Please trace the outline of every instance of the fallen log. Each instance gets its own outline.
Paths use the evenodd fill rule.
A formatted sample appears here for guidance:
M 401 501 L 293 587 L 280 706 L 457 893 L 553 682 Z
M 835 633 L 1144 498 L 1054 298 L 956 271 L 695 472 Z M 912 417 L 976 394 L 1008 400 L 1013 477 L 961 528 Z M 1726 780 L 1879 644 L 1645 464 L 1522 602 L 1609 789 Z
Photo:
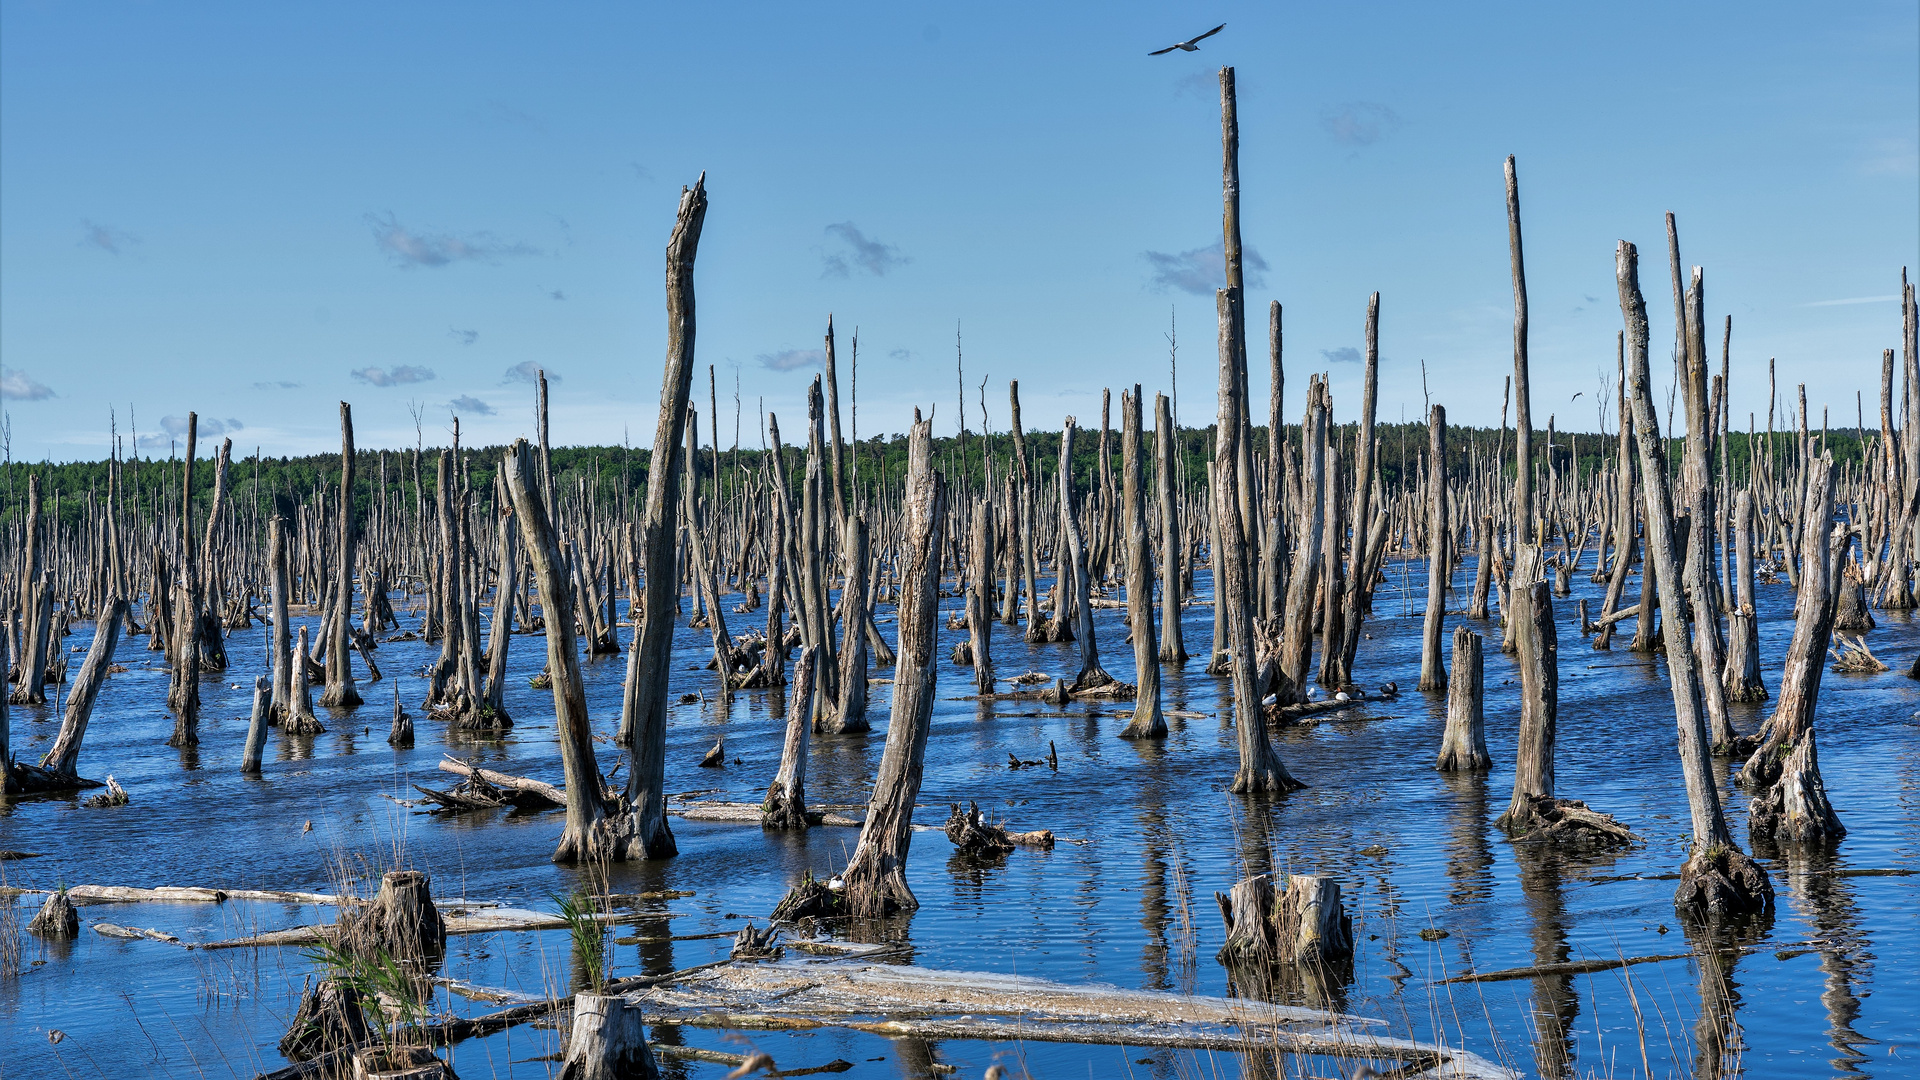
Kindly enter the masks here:
M 516 777 L 472 766 L 449 755 L 439 763 L 438 768 L 443 771 L 463 776 L 477 776 L 497 788 L 540 797 L 555 806 L 564 808 L 567 804 L 565 792 L 560 788 L 547 783 L 527 778 Z
M 1556 963 L 1478 973 L 1469 973 L 1436 980 L 1430 985 L 1497 981 L 1598 972 L 1650 962 L 1660 962 L 1689 958 L 1692 953 L 1650 955 L 1638 957 Z

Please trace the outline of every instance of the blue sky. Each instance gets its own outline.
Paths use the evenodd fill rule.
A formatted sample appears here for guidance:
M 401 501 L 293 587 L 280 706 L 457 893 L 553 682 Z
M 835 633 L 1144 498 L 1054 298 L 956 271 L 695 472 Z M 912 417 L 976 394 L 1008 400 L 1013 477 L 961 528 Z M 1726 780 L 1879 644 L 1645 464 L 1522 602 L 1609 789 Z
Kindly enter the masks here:
M 1914 4 L 1256 5 L 77 4 L 0 0 L 0 361 L 16 459 L 99 457 L 112 408 L 138 422 L 144 452 L 165 452 L 163 421 L 192 409 L 232 430 L 238 452 L 299 453 L 337 446 L 337 399 L 352 401 L 362 446 L 412 444 L 416 402 L 434 443 L 458 410 L 468 440 L 495 442 L 531 432 L 530 365 L 552 370 L 557 443 L 649 442 L 664 350 L 662 256 L 680 187 L 706 171 L 711 204 L 698 264 L 699 361 L 719 369 L 722 445 L 732 444 L 735 376 L 743 399 L 742 443 L 758 446 L 760 402 L 797 430 L 826 315 L 860 338 L 860 433 L 904 431 L 912 406 L 938 406 L 938 432 L 953 430 L 955 327 L 962 333 L 971 427 L 985 377 L 991 427 L 1005 428 L 1006 378 L 1020 378 L 1028 426 L 1097 422 L 1101 386 L 1168 388 L 1168 319 L 1178 315 L 1182 420 L 1201 424 L 1213 408 L 1215 345 L 1208 248 L 1219 242 L 1218 66 L 1238 68 L 1245 239 L 1265 268 L 1250 275 L 1249 306 L 1284 303 L 1290 417 L 1309 371 L 1331 371 L 1337 419 L 1355 416 L 1366 297 L 1381 291 L 1382 420 L 1418 416 L 1426 389 L 1456 423 L 1495 423 L 1512 345 L 1501 161 L 1518 155 L 1532 303 L 1534 416 L 1592 430 L 1600 374 L 1613 372 L 1613 242 L 1626 237 L 1664 269 L 1662 212 L 1678 214 L 1684 260 L 1705 265 L 1710 317 L 1734 316 L 1734 416 L 1766 412 L 1766 358 L 1849 425 L 1858 389 L 1874 414 L 1880 349 L 1899 346 L 1898 274 L 1920 263 L 1920 27 Z M 1671 323 L 1664 275 L 1648 283 L 1658 341 Z M 1145 55 L 1225 21 L 1198 54 Z M 1254 320 L 1255 395 L 1265 394 L 1263 320 Z

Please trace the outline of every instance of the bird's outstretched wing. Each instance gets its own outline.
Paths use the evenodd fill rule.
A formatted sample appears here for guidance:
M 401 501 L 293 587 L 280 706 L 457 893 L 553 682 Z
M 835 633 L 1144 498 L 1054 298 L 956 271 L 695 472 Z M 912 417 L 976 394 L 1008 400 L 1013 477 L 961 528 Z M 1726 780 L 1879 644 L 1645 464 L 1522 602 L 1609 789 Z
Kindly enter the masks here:
M 1176 45 L 1159 50 L 1151 52 L 1147 55 L 1152 56 L 1156 56 L 1165 54 L 1180 48 Z
M 1219 32 L 1223 29 L 1225 24 L 1220 24 L 1212 29 L 1190 40 L 1187 44 L 1194 44 Z

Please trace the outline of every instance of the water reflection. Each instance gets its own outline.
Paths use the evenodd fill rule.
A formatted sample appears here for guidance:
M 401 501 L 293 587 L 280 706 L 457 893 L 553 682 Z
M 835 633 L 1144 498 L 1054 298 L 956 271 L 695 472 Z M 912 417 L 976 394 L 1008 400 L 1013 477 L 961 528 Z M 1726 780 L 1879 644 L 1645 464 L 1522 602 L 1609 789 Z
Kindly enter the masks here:
M 1485 769 L 1468 772 L 1452 771 L 1440 773 L 1452 797 L 1454 812 L 1447 850 L 1446 872 L 1451 883 L 1448 898 L 1449 905 L 1465 905 L 1489 899 L 1492 895 L 1493 875 L 1493 857 L 1489 839 L 1487 819 L 1488 799 Z
M 1837 1055 L 1829 1061 L 1835 1074 L 1859 1075 L 1870 1057 L 1865 1049 L 1879 1042 L 1853 1029 L 1862 1009 L 1859 988 L 1871 979 L 1875 959 L 1851 879 L 1844 875 L 1831 849 L 1791 846 L 1782 850 L 1782 860 L 1788 871 L 1788 890 L 1803 920 L 1812 926 L 1808 944 L 1819 953 L 1819 968 L 1824 976 L 1821 1001 L 1827 1013 L 1827 1041 Z
M 1566 963 L 1572 955 L 1568 939 L 1569 919 L 1565 908 L 1561 856 L 1545 844 L 1516 843 L 1513 848 L 1528 920 L 1535 966 Z M 1569 1077 L 1576 1054 L 1571 1030 L 1581 1008 L 1572 974 L 1548 974 L 1531 979 L 1533 991 L 1530 1007 L 1535 1072 L 1544 1077 Z

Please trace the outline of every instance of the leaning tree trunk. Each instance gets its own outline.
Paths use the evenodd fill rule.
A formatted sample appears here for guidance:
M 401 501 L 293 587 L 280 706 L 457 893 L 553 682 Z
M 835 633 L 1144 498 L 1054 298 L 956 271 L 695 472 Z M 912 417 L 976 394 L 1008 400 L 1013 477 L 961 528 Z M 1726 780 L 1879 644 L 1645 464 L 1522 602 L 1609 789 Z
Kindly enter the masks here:
M 1136 692 L 1133 717 L 1121 736 L 1127 738 L 1164 738 L 1168 731 L 1160 699 L 1157 647 L 1153 619 L 1153 569 L 1147 531 L 1147 513 L 1142 440 L 1141 389 L 1137 383 L 1130 394 L 1123 392 L 1121 405 L 1122 413 L 1123 473 L 1122 493 L 1126 564 L 1126 593 L 1136 669 Z
M 693 270 L 707 206 L 703 175 L 693 188 L 684 190 L 667 251 L 668 350 L 653 453 L 644 515 L 643 542 L 645 597 L 636 658 L 637 674 L 630 712 L 623 715 L 621 729 L 630 733 L 631 764 L 626 792 L 638 853 L 649 859 L 678 854 L 665 814 L 665 751 L 667 698 L 676 597 L 674 540 L 678 516 L 682 429 L 691 387 L 696 327 Z
M 910 436 L 904 504 L 901 592 L 898 611 L 898 647 L 888 735 L 860 838 L 843 875 L 847 911 L 856 917 L 875 916 L 919 906 L 906 880 L 905 867 L 912 835 L 912 812 L 920 790 L 938 668 L 936 652 L 939 572 L 947 494 L 945 478 L 931 466 L 931 422 L 918 420 L 918 413 Z
M 1778 705 L 1761 744 L 1741 771 L 1740 782 L 1756 795 L 1748 814 L 1754 837 L 1814 844 L 1835 842 L 1847 833 L 1826 796 L 1815 749 L 1814 710 L 1836 619 L 1835 574 L 1838 558 L 1830 555 L 1822 536 L 1833 519 L 1833 466 L 1830 454 L 1811 466 L 1801 518 L 1801 558 L 1796 597 L 1797 616 L 1794 635 L 1787 655 Z M 1844 525 L 1836 525 L 1834 551 L 1845 551 Z
M 1444 691 L 1449 683 L 1442 653 L 1446 585 L 1449 577 L 1448 562 L 1451 546 L 1446 509 L 1445 447 L 1446 437 L 1445 408 L 1435 404 L 1430 415 L 1428 489 L 1428 548 L 1429 562 L 1427 604 L 1424 618 L 1421 672 L 1418 688 L 1423 691 Z
M 789 695 L 787 727 L 779 771 L 767 790 L 761 809 L 763 828 L 806 830 L 805 783 L 806 764 L 816 688 L 815 670 L 820 660 L 820 651 L 816 646 L 804 649 L 796 665 Z
M 511 638 L 512 608 L 517 587 L 517 576 L 521 557 L 518 545 L 518 532 L 512 519 L 511 500 L 502 481 L 496 482 L 498 572 L 495 587 L 491 632 L 487 652 L 488 670 L 484 700 L 480 708 L 481 718 L 484 724 L 502 724 L 510 719 L 504 705 L 508 650 Z
M 354 577 L 355 532 L 353 491 L 354 475 L 354 442 L 350 405 L 341 401 L 342 458 L 334 590 L 334 608 L 330 624 L 331 638 L 328 645 L 326 686 L 321 698 L 322 706 L 344 709 L 356 707 L 363 702 L 351 674 L 351 618 Z
M 1627 329 L 1629 385 L 1645 495 L 1646 563 L 1643 574 L 1656 578 L 1661 605 L 1668 614 L 1662 621 L 1677 723 L 1679 749 L 1692 822 L 1692 851 L 1683 869 L 1675 904 L 1715 915 L 1738 915 L 1772 908 L 1772 885 L 1765 872 L 1738 848 L 1727 828 L 1713 774 L 1700 682 L 1687 632 L 1673 540 L 1674 523 L 1665 446 L 1661 438 L 1651 390 L 1646 309 L 1637 274 L 1637 251 L 1630 242 L 1618 243 L 1616 266 L 1620 302 Z
M 103 605 L 97 619 L 94 637 L 84 662 L 69 694 L 67 707 L 58 737 L 41 762 L 41 769 L 67 781 L 77 778 L 77 761 L 93 707 L 110 668 L 129 608 L 128 600 L 116 594 Z
M 547 517 L 545 501 L 534 486 L 535 461 L 529 444 L 517 439 L 504 456 L 502 467 L 547 617 L 548 664 L 567 796 L 567 822 L 553 860 L 557 862 L 625 860 L 638 854 L 630 820 L 613 817 L 594 755 L 592 730 L 579 663 L 572 594 L 556 532 Z

